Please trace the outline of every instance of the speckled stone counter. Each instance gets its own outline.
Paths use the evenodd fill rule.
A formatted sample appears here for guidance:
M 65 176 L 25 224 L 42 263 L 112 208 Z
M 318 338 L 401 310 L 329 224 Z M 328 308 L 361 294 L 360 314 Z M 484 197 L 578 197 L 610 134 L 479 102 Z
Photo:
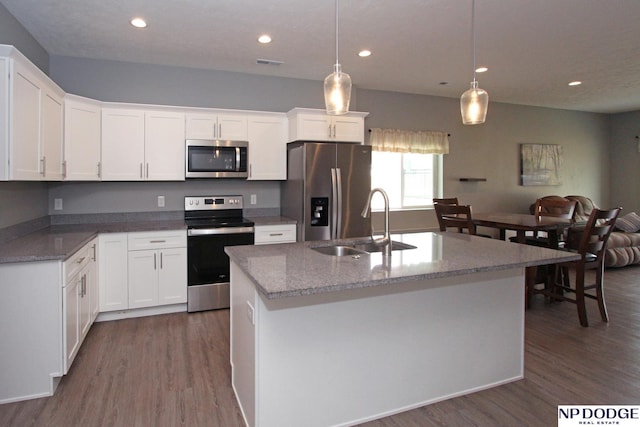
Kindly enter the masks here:
M 169 220 L 165 221 L 142 221 L 124 222 L 94 223 L 71 225 L 53 225 L 4 243 L 0 247 L 0 264 L 6 263 L 55 260 L 64 260 L 73 254 L 99 233 L 129 232 L 175 230 L 186 228 L 183 220 Z
M 261 217 L 253 216 L 248 216 L 247 218 L 255 223 L 256 226 L 281 225 L 296 224 L 295 220 L 286 217 L 278 216 L 265 216 Z
M 356 258 L 349 256 L 336 257 L 318 253 L 313 247 L 337 244 L 352 245 L 356 240 L 294 243 L 269 246 L 245 246 L 227 247 L 225 250 L 232 260 L 251 278 L 259 292 L 268 299 L 272 299 L 384 285 L 411 280 L 421 280 L 547 264 L 577 259 L 575 254 L 480 237 L 453 233 L 412 233 L 392 236 L 394 240 L 414 245 L 417 249 L 394 250 L 390 262 L 385 262 L 381 253 L 363 254 Z

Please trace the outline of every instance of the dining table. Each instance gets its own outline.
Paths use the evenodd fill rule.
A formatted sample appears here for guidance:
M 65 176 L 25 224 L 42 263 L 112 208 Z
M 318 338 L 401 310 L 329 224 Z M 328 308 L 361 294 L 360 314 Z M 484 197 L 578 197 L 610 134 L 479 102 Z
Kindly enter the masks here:
M 518 213 L 474 213 L 472 219 L 475 226 L 494 228 L 499 230 L 500 237 L 501 241 L 506 239 L 506 230 L 516 231 L 516 241 L 522 244 L 526 244 L 526 232 L 546 232 L 548 239 L 550 248 L 555 249 L 559 249 L 559 236 L 565 229 L 575 224 L 571 219 L 543 216 L 545 217 L 539 217 L 535 215 Z M 534 292 L 534 288 L 538 281 L 536 281 L 536 267 L 526 267 L 525 272 L 525 285 L 527 290 L 526 295 L 525 307 L 529 308 L 531 303 L 529 296 Z M 545 287 L 549 286 L 551 280 L 554 280 L 555 274 L 555 266 L 551 265 L 544 279 Z
M 506 240 L 506 230 L 516 231 L 516 241 L 519 243 L 526 243 L 526 232 L 546 232 L 549 239 L 549 247 L 557 249 L 559 246 L 559 235 L 565 229 L 575 224 L 571 219 L 560 218 L 556 217 L 539 217 L 531 214 L 513 213 L 493 213 L 474 213 L 472 220 L 474 225 L 484 227 L 495 228 L 499 230 L 501 240 Z

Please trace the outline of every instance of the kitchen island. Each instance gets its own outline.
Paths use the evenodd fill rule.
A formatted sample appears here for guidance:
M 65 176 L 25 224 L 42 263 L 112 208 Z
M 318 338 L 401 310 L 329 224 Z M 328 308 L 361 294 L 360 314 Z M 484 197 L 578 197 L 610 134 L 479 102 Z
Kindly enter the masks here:
M 279 245 L 226 247 L 231 260 L 231 348 L 232 384 L 247 424 L 251 426 L 311 426 L 352 425 L 523 378 L 524 342 L 524 267 L 577 259 L 575 254 L 455 233 L 416 233 L 393 236 L 394 240 L 414 245 L 416 249 L 394 250 L 390 260 L 377 253 L 348 256 L 333 256 L 320 253 L 314 247 L 355 243 L 351 241 L 308 242 Z

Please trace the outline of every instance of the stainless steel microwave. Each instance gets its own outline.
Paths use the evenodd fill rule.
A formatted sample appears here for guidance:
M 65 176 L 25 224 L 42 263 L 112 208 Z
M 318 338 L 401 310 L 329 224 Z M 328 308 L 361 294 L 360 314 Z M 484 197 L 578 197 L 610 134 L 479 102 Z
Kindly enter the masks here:
M 185 178 L 248 178 L 248 141 L 213 140 L 186 140 L 186 161 Z

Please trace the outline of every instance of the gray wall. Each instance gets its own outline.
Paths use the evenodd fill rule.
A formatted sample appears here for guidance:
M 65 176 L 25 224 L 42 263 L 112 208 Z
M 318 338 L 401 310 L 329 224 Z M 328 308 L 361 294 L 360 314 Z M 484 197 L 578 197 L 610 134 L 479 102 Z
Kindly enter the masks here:
M 43 71 L 48 74 L 49 70 L 49 55 L 47 52 L 5 7 L 4 5 L 0 4 L 0 44 L 4 44 L 13 45 Z
M 640 139 L 637 139 L 640 134 L 640 111 L 612 115 L 612 139 L 611 154 L 612 152 L 611 196 L 613 204 L 623 206 L 623 214 L 634 211 L 640 214 L 640 192 L 638 184 L 640 180 Z

